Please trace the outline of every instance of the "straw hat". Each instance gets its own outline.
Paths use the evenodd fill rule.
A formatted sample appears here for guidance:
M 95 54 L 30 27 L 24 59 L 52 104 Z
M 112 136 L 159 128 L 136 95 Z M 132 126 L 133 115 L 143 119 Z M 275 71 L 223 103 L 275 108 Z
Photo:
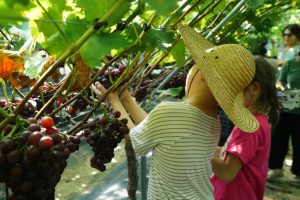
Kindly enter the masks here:
M 243 106 L 243 90 L 250 84 L 254 77 L 256 68 L 254 59 L 250 51 L 240 45 L 234 44 L 229 44 L 213 47 L 215 46 L 190 27 L 182 24 L 178 24 L 178 28 L 185 43 L 206 81 L 206 82 L 215 98 L 226 114 L 234 124 L 236 126 L 242 131 L 250 133 L 254 132 L 259 128 L 259 124 L 255 117 L 250 112 L 250 111 Z

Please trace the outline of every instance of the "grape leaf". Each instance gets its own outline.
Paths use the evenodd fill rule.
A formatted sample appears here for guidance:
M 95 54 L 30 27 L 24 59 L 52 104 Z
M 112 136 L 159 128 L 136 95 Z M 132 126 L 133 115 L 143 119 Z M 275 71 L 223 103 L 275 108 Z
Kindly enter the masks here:
M 147 47 L 146 51 L 154 51 L 156 47 L 163 51 L 165 53 L 167 53 L 170 49 L 172 43 L 175 42 L 174 36 L 175 37 L 174 33 L 170 31 L 163 31 L 151 29 L 147 31 L 147 32 L 142 40 L 143 42 Z
M 171 95 L 175 97 L 175 96 L 179 96 L 181 91 L 183 88 L 184 87 L 180 87 L 176 88 L 170 88 L 166 90 L 157 90 L 157 93 L 160 93 L 159 97 L 162 97 L 164 95 Z
M 45 71 L 43 67 L 43 63 L 49 59 L 45 57 L 42 56 L 44 55 L 42 51 L 39 51 L 35 53 L 25 62 L 25 72 L 29 77 L 31 79 L 36 78 L 43 74 Z
M 129 1 L 127 1 L 115 12 L 114 13 L 108 20 L 107 23 L 113 25 L 119 22 L 121 22 L 121 20 L 127 12 L 129 12 L 131 4 Z
M 118 0 L 81 0 L 77 0 L 77 7 L 79 7 L 83 9 L 85 14 L 85 18 L 90 22 L 92 22 L 95 20 L 93 19 L 99 18 L 105 14 Z
M 256 9 L 263 5 L 264 4 L 264 0 L 248 0 L 247 3 L 252 9 Z
M 17 21 L 13 19 L 7 19 L 10 18 L 15 18 L 26 17 L 25 13 L 24 12 L 35 7 L 36 6 L 32 3 L 30 3 L 25 6 L 19 3 L 15 3 L 12 8 L 7 5 L 6 2 L 2 1 L 0 1 L 0 23 L 4 24 L 2 25 L 7 25 L 10 23 L 15 24 Z
M 118 32 L 113 32 L 115 33 L 107 34 L 105 33 L 95 34 L 92 36 L 81 46 L 80 51 L 81 55 L 83 59 L 89 66 L 92 70 L 93 70 L 95 66 L 101 66 L 101 62 L 100 62 L 99 58 L 101 58 L 105 55 L 110 54 L 111 50 L 114 49 L 118 49 L 127 47 L 132 43 L 130 43 Z
M 55 57 L 55 59 L 56 59 L 64 53 L 67 48 L 67 46 L 64 41 L 62 37 L 58 31 L 57 33 L 53 35 L 47 40 L 45 42 L 41 43 L 42 47 L 47 50 L 50 54 L 50 55 Z
M 10 76 L 12 72 L 21 70 L 24 68 L 24 64 L 23 63 L 24 59 L 23 52 L 18 51 L 0 50 L 0 78 L 2 78 L 4 79 Z
M 14 5 L 14 4 L 18 2 L 19 3 L 25 6 L 29 3 L 30 0 L 5 0 L 5 1 L 9 6 L 10 7 L 12 8 Z
M 172 49 L 170 52 L 171 56 L 172 55 L 176 62 L 176 64 L 179 68 L 185 61 L 185 45 L 182 39 L 180 39 L 177 43 Z
M 64 24 L 62 25 L 63 31 L 66 37 L 69 41 L 70 43 L 74 43 L 85 33 L 88 28 L 87 27 L 83 25 L 71 24 Z M 87 23 L 87 20 L 83 19 L 81 19 L 74 13 L 68 13 L 70 14 L 66 17 L 66 21 L 75 22 Z
M 74 67 L 78 70 L 76 74 L 80 81 L 84 87 L 90 82 L 90 78 L 89 74 L 93 72 L 92 71 L 85 61 L 83 60 L 81 55 L 79 51 L 78 50 L 75 54 L 75 58 L 76 64 Z M 81 89 L 81 87 L 79 83 L 76 78 L 74 78 L 73 83 L 71 87 L 71 88 L 70 92 L 74 92 L 82 90 Z
M 167 17 L 178 7 L 177 2 L 174 0 L 141 0 L 145 3 L 148 3 L 150 7 L 157 11 L 157 12 L 159 15 L 163 15 Z
M 55 23 L 37 22 L 36 22 L 39 32 L 41 32 L 44 34 L 45 38 L 46 39 L 50 38 L 53 35 L 58 32 L 58 30 L 54 24 Z M 47 12 L 48 12 L 50 16 L 51 16 L 53 20 L 63 21 L 63 17 L 62 12 L 58 9 L 59 8 L 55 6 L 53 7 L 49 7 Z M 41 20 L 45 19 L 49 20 L 49 19 L 48 15 L 44 12 L 42 17 L 40 18 Z M 62 24 L 61 23 L 57 23 L 57 25 L 61 28 L 62 28 Z

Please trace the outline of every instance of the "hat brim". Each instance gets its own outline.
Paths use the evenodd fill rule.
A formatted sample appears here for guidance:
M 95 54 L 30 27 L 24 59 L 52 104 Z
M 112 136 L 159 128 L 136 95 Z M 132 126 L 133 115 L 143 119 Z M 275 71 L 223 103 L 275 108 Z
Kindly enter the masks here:
M 240 87 L 238 87 L 230 82 L 229 84 L 227 79 L 222 78 L 222 70 L 228 70 L 227 68 L 221 69 L 219 68 L 222 66 L 218 66 L 214 59 L 210 58 L 214 55 L 207 54 L 207 50 L 212 48 L 215 46 L 191 28 L 185 25 L 179 23 L 178 27 L 182 37 L 185 43 L 201 72 L 207 84 L 215 98 L 218 103 L 236 127 L 245 132 L 250 133 L 255 132 L 259 128 L 259 124 L 255 117 L 251 113 L 248 109 L 243 106 L 244 101 L 243 96 L 243 92 L 240 88 L 245 88 L 251 81 L 254 75 L 253 73 L 247 74 L 242 78 L 247 80 L 246 82 L 241 79 L 241 82 L 234 83 Z M 227 53 L 234 54 L 235 49 Z M 233 63 L 226 63 L 223 66 L 229 65 Z M 237 68 L 242 66 L 240 66 L 237 64 Z M 239 58 L 235 58 L 237 59 L 237 63 Z M 245 85 L 238 85 L 243 84 Z

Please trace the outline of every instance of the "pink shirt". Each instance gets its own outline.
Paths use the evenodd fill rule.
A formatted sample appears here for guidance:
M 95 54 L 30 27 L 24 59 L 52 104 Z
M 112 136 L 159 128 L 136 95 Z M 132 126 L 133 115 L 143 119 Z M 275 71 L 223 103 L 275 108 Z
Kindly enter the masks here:
M 229 153 L 238 156 L 244 164 L 233 181 L 227 184 L 220 179 L 215 175 L 212 175 L 211 182 L 214 187 L 214 194 L 215 200 L 263 200 L 264 193 L 268 169 L 268 161 L 270 148 L 271 138 L 270 128 L 267 117 L 261 114 L 254 114 L 260 125 L 258 130 L 253 133 L 246 133 L 235 127 L 234 128 L 230 136 L 228 137 L 227 142 L 224 147 L 225 151 L 220 153 L 224 155 L 224 160 L 226 160 Z

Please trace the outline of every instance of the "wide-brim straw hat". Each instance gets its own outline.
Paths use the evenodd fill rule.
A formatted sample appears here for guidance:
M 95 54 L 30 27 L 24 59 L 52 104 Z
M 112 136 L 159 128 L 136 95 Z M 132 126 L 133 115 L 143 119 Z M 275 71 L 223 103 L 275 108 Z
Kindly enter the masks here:
M 184 42 L 200 70 L 207 84 L 218 103 L 233 123 L 236 126 L 241 130 L 248 133 L 255 132 L 259 127 L 259 123 L 250 111 L 243 106 L 243 90 L 250 84 L 254 77 L 256 68 L 254 59 L 250 51 L 240 45 L 234 44 L 227 44 L 218 46 L 214 46 L 213 44 L 203 37 L 190 27 L 179 23 L 178 27 Z

